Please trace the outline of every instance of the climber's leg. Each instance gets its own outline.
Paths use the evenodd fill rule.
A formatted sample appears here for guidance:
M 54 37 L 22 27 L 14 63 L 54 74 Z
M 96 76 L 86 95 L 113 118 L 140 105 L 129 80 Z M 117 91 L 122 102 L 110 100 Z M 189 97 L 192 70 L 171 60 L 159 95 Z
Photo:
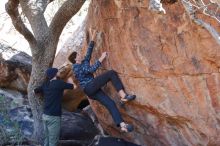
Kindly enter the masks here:
M 108 82 L 111 81 L 113 85 L 118 92 L 123 102 L 124 102 L 135 99 L 136 96 L 134 95 L 129 95 L 125 93 L 123 85 L 119 77 L 118 78 L 118 74 L 113 70 L 109 70 L 111 71 L 108 71 L 104 73 L 103 74 L 96 77 L 89 83 L 88 84 L 85 89 L 85 93 L 86 91 L 88 95 L 91 95 L 95 93 Z
M 98 101 L 107 108 L 111 115 L 116 125 L 121 127 L 121 130 L 124 132 L 129 132 L 133 131 L 133 126 L 129 124 L 126 124 L 123 120 L 119 111 L 114 101 L 108 96 L 100 89 L 93 95 L 89 97 L 91 98 Z
M 116 72 L 112 70 L 111 70 L 109 71 L 108 71 L 96 77 L 89 83 L 86 86 L 85 90 L 87 90 L 87 93 L 91 94 L 91 95 L 95 93 L 102 87 L 108 83 L 110 80 L 113 84 L 113 85 L 118 92 L 119 92 L 119 91 L 124 89 L 123 85 Z M 88 86 L 89 88 L 89 89 L 87 88 Z
M 120 123 L 124 121 L 123 120 L 119 111 L 114 101 L 108 96 L 100 89 L 95 93 L 95 94 L 90 96 L 90 98 L 91 98 L 98 101 L 107 108 L 111 115 L 114 121 L 117 126 L 120 126 Z

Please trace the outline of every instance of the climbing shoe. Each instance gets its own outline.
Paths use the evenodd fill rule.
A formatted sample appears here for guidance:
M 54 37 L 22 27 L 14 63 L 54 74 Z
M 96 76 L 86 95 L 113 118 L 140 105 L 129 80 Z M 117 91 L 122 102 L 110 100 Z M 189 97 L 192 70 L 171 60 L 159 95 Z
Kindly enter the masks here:
M 127 133 L 128 132 L 132 132 L 134 129 L 132 125 L 131 124 L 127 124 L 125 123 L 121 125 L 121 131 Z
M 123 98 L 121 98 L 120 102 L 120 106 L 123 107 L 126 102 L 133 100 L 136 98 L 136 95 L 127 95 Z

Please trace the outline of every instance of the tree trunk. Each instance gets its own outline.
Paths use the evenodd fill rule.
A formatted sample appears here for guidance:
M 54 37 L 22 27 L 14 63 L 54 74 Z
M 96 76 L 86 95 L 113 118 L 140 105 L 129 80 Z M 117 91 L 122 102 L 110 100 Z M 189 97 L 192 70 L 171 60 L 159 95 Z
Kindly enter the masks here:
M 33 57 L 32 70 L 30 79 L 28 87 L 28 97 L 30 105 L 32 110 L 34 122 L 34 132 L 32 136 L 35 141 L 41 143 L 39 144 L 43 144 L 43 140 L 44 136 L 42 119 L 43 109 L 43 99 L 33 93 L 33 89 L 42 84 L 45 78 L 45 70 L 49 67 L 50 67 L 53 61 L 55 53 L 49 53 L 45 51 L 42 55 L 37 58 L 37 59 Z M 45 49 L 47 50 L 51 50 L 51 47 L 49 47 Z M 50 60 L 49 60 L 46 58 L 50 58 Z

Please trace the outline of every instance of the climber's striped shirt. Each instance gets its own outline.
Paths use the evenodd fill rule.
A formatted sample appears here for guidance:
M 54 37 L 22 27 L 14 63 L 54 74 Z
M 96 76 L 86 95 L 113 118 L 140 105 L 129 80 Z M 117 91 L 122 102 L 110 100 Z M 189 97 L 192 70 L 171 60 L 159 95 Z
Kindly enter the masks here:
M 88 83 L 94 79 L 93 73 L 101 66 L 101 62 L 98 60 L 92 65 L 90 65 L 91 54 L 92 54 L 93 49 L 94 45 L 94 41 L 91 41 L 87 50 L 87 53 L 84 59 L 81 63 L 82 64 L 76 64 L 78 63 L 73 64 L 73 70 L 76 78 L 80 83 L 81 88 L 83 88 L 84 89 L 87 83 Z

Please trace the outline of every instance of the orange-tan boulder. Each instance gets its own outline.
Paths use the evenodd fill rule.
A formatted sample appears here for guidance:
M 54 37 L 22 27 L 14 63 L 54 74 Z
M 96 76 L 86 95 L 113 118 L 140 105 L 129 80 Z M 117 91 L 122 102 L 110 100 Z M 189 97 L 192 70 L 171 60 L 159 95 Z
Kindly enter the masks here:
M 97 75 L 102 73 L 107 70 L 113 69 L 117 71 L 125 86 L 126 91 L 137 95 L 137 99 L 133 102 L 127 104 L 124 108 L 120 108 L 123 118 L 134 125 L 135 131 L 129 134 L 121 134 L 119 130 L 114 124 L 110 115 L 106 109 L 96 101 L 91 101 L 92 107 L 98 117 L 100 123 L 109 134 L 118 137 L 124 138 L 128 140 L 144 146 L 203 146 L 220 145 L 220 76 L 219 72 L 220 62 L 220 45 L 206 29 L 198 25 L 191 20 L 183 5 L 180 1 L 164 4 L 163 7 L 166 11 L 166 14 L 156 13 L 148 9 L 149 1 L 145 0 L 93 0 L 90 6 L 87 24 L 87 29 L 91 27 L 95 28 L 98 32 L 92 62 L 97 58 L 105 51 L 109 52 L 109 55 L 98 72 Z M 103 89 L 119 104 L 119 97 L 110 83 Z M 211 21 L 217 31 L 220 32 L 220 28 L 218 22 Z M 83 52 L 85 53 L 87 44 L 85 42 Z

